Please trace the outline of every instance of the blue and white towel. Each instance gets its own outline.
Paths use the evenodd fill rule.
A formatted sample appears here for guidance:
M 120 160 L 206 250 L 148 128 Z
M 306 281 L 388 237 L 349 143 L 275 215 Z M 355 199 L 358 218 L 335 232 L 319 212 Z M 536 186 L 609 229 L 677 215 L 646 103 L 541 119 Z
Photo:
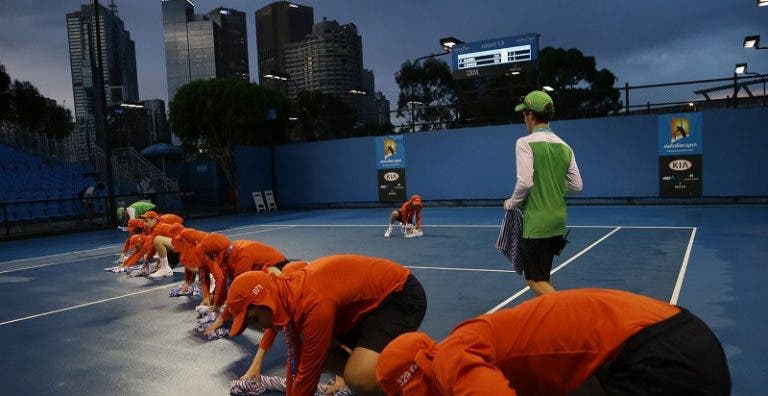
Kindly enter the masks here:
M 199 284 L 196 282 L 187 287 L 187 291 L 182 293 L 181 286 L 175 287 L 169 291 L 169 297 L 190 296 L 198 296 L 202 294 Z
M 229 334 L 229 330 L 225 328 L 221 327 L 217 329 L 212 333 L 208 335 L 204 334 L 205 330 L 213 323 L 215 322 L 218 317 L 218 313 L 214 312 L 209 312 L 208 314 L 197 320 L 197 323 L 194 332 L 198 335 L 209 341 L 216 340 L 220 338 L 227 337 Z
M 250 396 L 259 395 L 267 391 L 280 392 L 286 392 L 286 378 L 277 376 L 265 376 L 263 375 L 258 378 L 253 378 L 241 380 L 235 380 L 230 383 L 230 396 Z M 336 396 L 349 396 L 353 394 L 347 386 L 345 386 L 335 393 Z M 319 384 L 315 392 L 315 396 L 324 396 L 323 388 Z M 334 380 L 329 380 L 328 385 L 334 384 Z
M 496 247 L 510 262 L 514 270 L 519 274 L 523 274 L 523 268 L 520 255 L 520 248 L 522 237 L 523 218 L 522 211 L 518 208 L 506 211 L 501 227 L 499 236 L 496 243 Z

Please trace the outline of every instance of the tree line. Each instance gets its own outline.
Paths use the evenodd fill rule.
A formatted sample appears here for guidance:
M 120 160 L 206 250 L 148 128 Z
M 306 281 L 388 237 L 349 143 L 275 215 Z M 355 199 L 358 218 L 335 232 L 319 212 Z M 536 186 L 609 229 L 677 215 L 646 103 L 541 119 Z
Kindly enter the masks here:
M 12 80 L 4 65 L 0 64 L 0 122 L 7 122 L 18 126 L 32 133 L 44 134 L 50 137 L 61 139 L 69 135 L 74 127 L 71 111 L 42 96 L 34 85 L 28 81 Z

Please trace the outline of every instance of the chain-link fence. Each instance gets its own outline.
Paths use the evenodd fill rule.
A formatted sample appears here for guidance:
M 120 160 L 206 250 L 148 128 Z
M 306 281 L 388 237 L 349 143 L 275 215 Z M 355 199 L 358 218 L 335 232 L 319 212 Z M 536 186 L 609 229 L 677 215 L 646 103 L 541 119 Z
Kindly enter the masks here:
M 549 92 L 555 102 L 555 120 L 621 116 L 631 114 L 685 112 L 725 108 L 767 106 L 766 83 L 768 74 L 752 74 L 713 79 L 657 84 L 614 87 L 600 91 L 587 86 Z M 496 85 L 486 83 L 470 87 L 458 85 L 453 96 L 440 105 L 430 105 L 414 100 L 408 102 L 399 109 L 390 110 L 388 114 L 359 114 L 360 119 L 389 119 L 390 125 L 366 125 L 359 123 L 350 128 L 332 128 L 338 125 L 350 125 L 350 114 L 340 115 L 324 114 L 320 122 L 304 121 L 291 127 L 288 142 L 295 142 L 321 140 L 352 137 L 451 129 L 522 122 L 522 117 L 513 111 L 521 96 L 537 87 L 504 82 Z M 312 129 L 311 125 L 324 125 L 316 130 L 298 131 L 301 127 Z

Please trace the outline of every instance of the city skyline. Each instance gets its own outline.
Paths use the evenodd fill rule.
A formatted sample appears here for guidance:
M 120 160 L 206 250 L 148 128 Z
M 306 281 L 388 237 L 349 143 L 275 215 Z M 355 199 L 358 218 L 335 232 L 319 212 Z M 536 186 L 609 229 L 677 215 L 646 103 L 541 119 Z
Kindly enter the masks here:
M 765 52 L 740 48 L 744 36 L 756 34 L 768 35 L 765 22 L 768 10 L 757 8 L 754 1 L 740 0 L 723 4 L 719 1 L 680 1 L 673 4 L 659 0 L 642 2 L 618 1 L 592 8 L 566 1 L 549 0 L 528 4 L 508 4 L 502 1 L 489 1 L 485 7 L 465 7 L 463 3 L 428 1 L 412 4 L 403 0 L 380 3 L 328 0 L 295 2 L 315 9 L 315 22 L 326 16 L 342 24 L 355 23 L 365 43 L 363 56 L 364 68 L 374 70 L 377 88 L 390 98 L 397 98 L 399 91 L 394 81 L 394 75 L 404 61 L 440 51 L 438 41 L 440 37 L 453 36 L 466 41 L 476 41 L 528 32 L 541 33 L 541 46 L 576 48 L 597 59 L 598 68 L 607 68 L 617 74 L 617 86 L 633 85 L 725 77 L 732 75 L 735 63 L 748 62 L 750 71 L 768 73 L 768 57 Z M 0 62 L 6 66 L 12 78 L 31 81 L 43 94 L 73 110 L 70 70 L 68 66 L 65 15 L 86 2 L 66 0 L 54 3 L 38 1 L 0 0 Z M 130 2 L 117 1 L 120 16 L 136 43 L 140 99 L 168 99 L 162 40 L 161 1 L 139 0 Z M 222 6 L 243 11 L 247 17 L 248 40 L 256 44 L 254 11 L 272 2 L 236 0 L 221 2 L 198 0 L 195 8 L 206 10 Z M 253 44 L 249 49 L 250 81 L 258 81 L 257 50 Z

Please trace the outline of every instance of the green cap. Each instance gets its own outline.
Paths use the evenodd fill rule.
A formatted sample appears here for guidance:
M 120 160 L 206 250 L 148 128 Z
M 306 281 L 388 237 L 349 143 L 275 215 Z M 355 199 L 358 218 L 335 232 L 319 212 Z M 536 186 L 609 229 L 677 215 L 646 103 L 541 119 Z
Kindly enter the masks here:
M 542 113 L 555 110 L 552 98 L 545 92 L 536 90 L 531 92 L 521 99 L 521 103 L 515 107 L 515 112 L 519 112 L 524 110 L 528 110 L 539 113 Z
M 126 209 L 123 207 L 118 207 L 117 210 L 117 216 L 118 218 L 122 218 L 124 216 Z

